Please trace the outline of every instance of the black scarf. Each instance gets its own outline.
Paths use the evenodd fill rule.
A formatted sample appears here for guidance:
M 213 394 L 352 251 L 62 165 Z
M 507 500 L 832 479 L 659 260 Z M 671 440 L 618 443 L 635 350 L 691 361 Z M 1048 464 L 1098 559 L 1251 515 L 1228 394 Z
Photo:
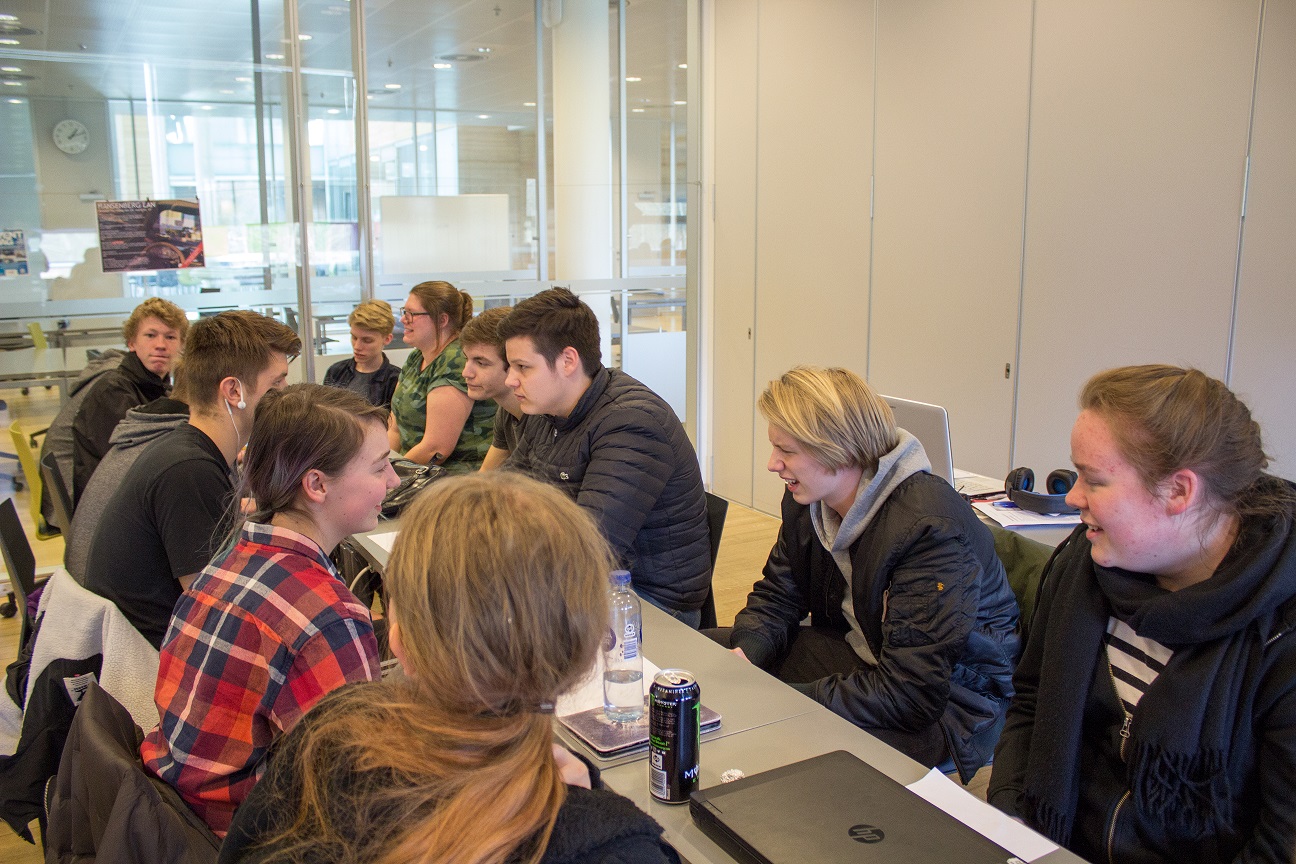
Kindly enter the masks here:
M 1025 777 L 1024 811 L 1048 837 L 1065 846 L 1069 841 L 1078 799 L 1081 728 L 1096 663 L 1101 662 L 1104 632 L 1111 614 L 1125 621 L 1141 636 L 1155 640 L 1176 651 L 1171 661 L 1140 701 L 1127 750 L 1127 780 L 1134 804 L 1145 817 L 1187 838 L 1205 837 L 1213 824 L 1230 824 L 1236 790 L 1230 788 L 1229 760 L 1234 747 L 1250 747 L 1251 717 L 1242 715 L 1254 694 L 1247 658 L 1257 656 L 1275 628 L 1254 625 L 1296 594 L 1296 550 L 1287 518 L 1260 525 L 1244 525 L 1237 541 L 1210 579 L 1172 593 L 1160 588 L 1150 576 L 1094 566 L 1082 526 L 1050 563 L 1048 578 L 1057 581 L 1047 622 L 1034 728 Z

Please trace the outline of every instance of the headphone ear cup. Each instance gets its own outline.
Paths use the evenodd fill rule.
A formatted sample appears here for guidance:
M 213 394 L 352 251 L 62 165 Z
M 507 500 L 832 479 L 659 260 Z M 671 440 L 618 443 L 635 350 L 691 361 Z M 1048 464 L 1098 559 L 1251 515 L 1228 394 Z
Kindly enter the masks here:
M 1076 481 L 1077 477 L 1076 472 L 1066 469 L 1056 469 L 1049 474 L 1046 480 L 1046 488 L 1049 494 L 1064 495 L 1070 492 Z
M 1005 489 L 1011 491 L 1032 491 L 1033 487 L 1033 472 L 1030 468 L 1024 467 L 1019 467 L 1011 470 L 1005 480 Z

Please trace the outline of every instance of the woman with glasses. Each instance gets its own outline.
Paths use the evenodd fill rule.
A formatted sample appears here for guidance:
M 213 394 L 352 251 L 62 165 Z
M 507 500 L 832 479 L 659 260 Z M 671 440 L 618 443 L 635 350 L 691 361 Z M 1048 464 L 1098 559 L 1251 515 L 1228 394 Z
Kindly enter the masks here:
M 441 465 L 454 474 L 478 470 L 492 441 L 496 404 L 492 401 L 476 402 L 470 397 L 462 375 L 466 359 L 459 340 L 459 332 L 472 316 L 473 304 L 471 297 L 445 281 L 430 281 L 414 285 L 401 312 L 405 343 L 414 348 L 401 371 L 392 401 L 388 437 L 391 448 L 417 463 Z

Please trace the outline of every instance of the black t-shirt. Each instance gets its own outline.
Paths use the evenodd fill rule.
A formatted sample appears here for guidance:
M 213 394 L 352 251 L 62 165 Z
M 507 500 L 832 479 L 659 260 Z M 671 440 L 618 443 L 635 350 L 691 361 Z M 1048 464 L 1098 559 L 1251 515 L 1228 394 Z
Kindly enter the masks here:
M 517 448 L 523 422 L 526 416 L 515 417 L 501 405 L 496 414 L 492 446 L 496 448 L 511 452 Z
M 85 573 L 86 588 L 112 601 L 153 646 L 160 648 L 175 604 L 182 592 L 178 578 L 200 572 L 210 561 L 228 529 L 227 514 L 234 489 L 228 465 L 216 444 L 204 433 L 186 423 L 158 438 L 139 456 L 104 509 L 91 544 Z

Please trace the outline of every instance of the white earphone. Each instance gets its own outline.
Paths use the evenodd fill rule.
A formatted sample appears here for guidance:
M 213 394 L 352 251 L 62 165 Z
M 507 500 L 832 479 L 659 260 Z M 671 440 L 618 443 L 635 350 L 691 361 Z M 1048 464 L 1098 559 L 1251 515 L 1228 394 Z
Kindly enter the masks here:
M 244 410 L 247 406 L 246 402 L 242 394 L 244 390 L 244 387 L 239 379 L 234 379 L 240 388 L 240 401 L 236 405 L 237 409 Z

